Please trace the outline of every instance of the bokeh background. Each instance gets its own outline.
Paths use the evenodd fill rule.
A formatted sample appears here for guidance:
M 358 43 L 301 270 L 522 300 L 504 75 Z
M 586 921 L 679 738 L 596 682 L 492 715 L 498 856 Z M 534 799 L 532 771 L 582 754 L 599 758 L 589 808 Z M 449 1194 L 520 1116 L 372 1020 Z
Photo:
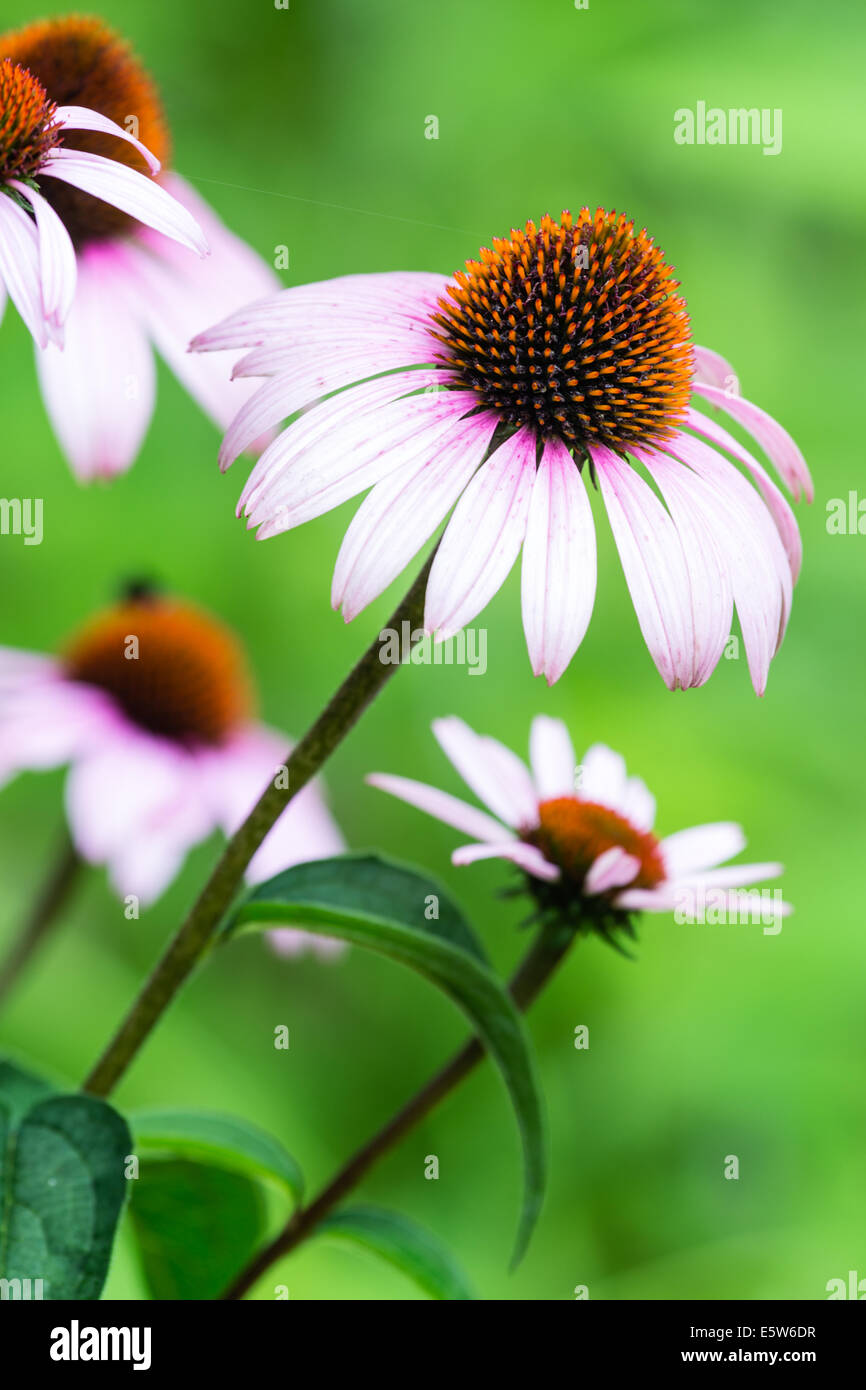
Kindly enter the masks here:
M 744 392 L 783 421 L 804 449 L 817 482 L 816 504 L 799 508 L 806 558 L 789 631 L 763 700 L 753 695 L 744 660 L 725 660 L 704 690 L 669 695 L 645 651 L 601 507 L 599 596 L 589 634 L 566 676 L 552 690 L 532 679 L 521 634 L 517 574 L 487 609 L 488 674 L 420 667 L 403 670 L 326 769 L 330 799 L 352 847 L 374 846 L 440 874 L 465 904 L 498 966 L 507 971 L 523 947 L 520 905 L 497 897 L 507 875 L 497 864 L 451 869 L 455 834 L 362 785 L 367 770 L 397 771 L 461 791 L 429 731 L 431 718 L 452 712 L 524 751 L 532 715 L 541 710 L 567 719 L 578 747 L 609 741 L 658 794 L 660 831 L 730 817 L 747 826 L 750 858 L 786 861 L 785 890 L 797 911 L 775 938 L 754 927 L 679 926 L 666 917 L 645 920 L 635 964 L 593 940 L 580 945 L 531 1016 L 550 1120 L 552 1182 L 538 1232 L 520 1270 L 506 1273 L 520 1184 L 517 1143 L 506 1098 L 489 1068 L 474 1077 L 370 1176 L 362 1195 L 412 1214 L 451 1243 L 484 1299 L 567 1299 L 584 1283 L 593 1299 L 824 1298 L 828 1279 L 865 1270 L 866 937 L 858 893 L 863 847 L 864 536 L 827 534 L 825 502 L 862 486 L 863 149 L 858 147 L 866 32 L 858 4 L 733 0 L 721 7 L 676 0 L 593 0 L 585 11 L 566 0 L 437 0 L 437 4 L 308 0 L 135 5 L 104 1 L 98 13 L 126 33 L 159 80 L 173 131 L 177 167 L 265 258 L 289 246 L 288 285 L 351 272 L 408 268 L 449 272 L 511 225 L 586 203 L 623 209 L 652 231 L 679 271 L 698 338 L 734 361 Z M 164 370 L 154 423 L 134 469 L 110 486 L 83 490 L 73 479 L 45 422 L 27 334 L 11 309 L 1 330 L 3 495 L 44 497 L 45 535 L 41 548 L 0 537 L 3 643 L 48 651 L 128 575 L 150 574 L 221 614 L 246 640 L 267 721 L 300 734 L 389 612 L 405 579 L 349 628 L 328 607 L 332 563 L 353 506 L 261 545 L 233 518 L 246 464 L 219 477 L 216 431 Z M 243 1115 L 281 1136 L 316 1187 L 444 1058 L 465 1032 L 451 1005 L 409 973 L 355 950 L 337 965 L 276 962 L 259 939 L 246 939 L 210 962 L 169 1014 L 116 1095 L 120 1107 L 193 1104 Z M 74 1086 L 90 1066 L 219 852 L 216 839 L 193 854 L 172 890 L 137 922 L 126 921 L 100 873 L 93 871 L 0 1021 L 0 1048 Z M 10 937 L 47 870 L 61 831 L 61 773 L 22 777 L 0 794 L 0 942 Z M 399 1273 L 320 1240 L 273 1273 L 299 1299 L 417 1298 Z M 770 159 L 757 147 L 680 147 L 673 142 L 673 111 L 696 104 L 783 108 L 783 153 Z M 135 1260 L 123 1237 L 106 1295 L 141 1297 Z M 6 26 L 42 16 L 29 2 L 5 0 Z M 290 1025 L 292 1050 L 273 1050 L 274 1024 Z M 441 1180 L 424 1181 L 423 1159 L 438 1154 Z M 589 1025 L 590 1050 L 574 1050 L 574 1028 Z M 727 1154 L 740 1157 L 739 1181 L 722 1177 Z M 439 140 L 425 139 L 426 116 L 439 117 Z

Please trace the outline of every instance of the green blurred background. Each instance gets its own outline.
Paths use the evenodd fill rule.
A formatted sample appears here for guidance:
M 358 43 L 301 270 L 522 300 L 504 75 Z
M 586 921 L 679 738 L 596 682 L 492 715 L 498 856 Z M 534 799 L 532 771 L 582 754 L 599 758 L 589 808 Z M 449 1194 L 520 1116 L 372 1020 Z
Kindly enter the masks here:
M 567 674 L 552 690 L 531 677 L 522 634 L 516 573 L 487 610 L 489 672 L 481 679 L 461 669 L 406 668 L 328 765 L 330 799 L 352 847 L 375 846 L 441 874 L 466 905 L 498 966 L 507 971 L 523 947 L 520 906 L 496 897 L 508 875 L 494 863 L 452 870 L 456 834 L 362 785 L 367 770 L 397 771 L 461 791 L 428 729 L 434 716 L 454 713 L 525 752 L 530 718 L 540 710 L 566 719 L 579 749 L 598 739 L 617 747 L 658 795 L 661 833 L 706 820 L 736 818 L 747 827 L 750 858 L 786 861 L 785 890 L 797 911 L 775 938 L 754 927 L 683 927 L 664 917 L 645 919 L 636 964 L 593 941 L 581 944 L 531 1016 L 550 1117 L 552 1181 L 539 1229 L 522 1267 L 506 1273 L 519 1193 L 518 1147 L 505 1095 L 489 1068 L 475 1076 L 368 1178 L 363 1197 L 411 1213 L 452 1244 L 484 1299 L 569 1299 L 585 1283 L 592 1299 L 822 1298 L 828 1279 L 866 1270 L 864 934 L 855 869 L 863 860 L 863 537 L 827 535 L 825 501 L 858 486 L 862 366 L 863 150 L 855 148 L 866 46 L 859 4 L 736 0 L 718 7 L 681 0 L 594 0 L 582 11 L 568 0 L 296 1 L 145 6 L 104 2 L 98 11 L 129 37 L 159 80 L 174 133 L 176 166 L 263 257 L 290 247 L 290 285 L 349 272 L 407 268 L 449 272 L 514 223 L 586 204 L 621 208 L 651 230 L 679 271 L 698 339 L 729 356 L 745 393 L 782 420 L 802 446 L 816 478 L 816 505 L 799 509 L 806 556 L 788 635 L 761 701 L 752 693 L 744 659 L 724 661 L 703 690 L 669 695 L 647 655 L 600 507 L 600 590 L 589 634 Z M 299 734 L 388 614 L 405 579 L 349 628 L 328 607 L 332 563 L 353 506 L 261 545 L 233 517 L 246 465 L 217 474 L 217 432 L 163 369 L 156 415 L 135 468 L 108 488 L 76 485 L 45 422 L 26 332 L 11 309 L 0 331 L 4 495 L 45 497 L 43 546 L 0 539 L 4 644 L 50 650 L 128 575 L 151 574 L 224 616 L 247 642 L 267 721 Z M 212 961 L 171 1011 L 116 1095 L 119 1105 L 198 1105 L 243 1114 L 282 1137 L 316 1187 L 436 1067 L 465 1032 L 452 1006 L 413 976 L 355 950 L 339 964 L 276 962 L 259 939 L 247 939 Z M 3 1016 L 0 1047 L 73 1085 L 86 1072 L 219 852 L 216 839 L 193 854 L 171 891 L 131 923 L 95 871 Z M 60 833 L 62 774 L 22 776 L 0 795 L 0 937 L 10 937 L 45 874 Z M 257 1290 L 266 1299 L 280 1281 L 299 1299 L 416 1298 L 403 1276 L 325 1241 L 304 1249 Z M 697 103 L 783 109 L 784 149 L 775 159 L 755 147 L 680 147 L 673 142 L 673 111 Z M 106 1295 L 141 1297 L 134 1257 L 121 1241 Z M 26 0 L 5 0 L 8 27 L 41 16 Z M 272 1048 L 275 1024 L 290 1025 L 290 1052 Z M 424 1181 L 426 1154 L 440 1156 L 440 1181 Z M 722 1178 L 726 1154 L 739 1155 L 740 1181 Z M 589 1025 L 590 1050 L 574 1050 L 573 1030 Z M 439 117 L 439 140 L 424 139 L 429 114 Z

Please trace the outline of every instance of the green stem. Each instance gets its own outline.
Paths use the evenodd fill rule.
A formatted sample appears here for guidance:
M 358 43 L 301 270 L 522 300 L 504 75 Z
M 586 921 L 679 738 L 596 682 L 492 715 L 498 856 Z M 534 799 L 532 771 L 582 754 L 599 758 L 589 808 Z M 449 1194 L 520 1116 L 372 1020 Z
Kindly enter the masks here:
M 405 1104 L 380 1130 L 347 1161 L 332 1180 L 309 1205 L 296 1211 L 282 1231 L 245 1267 L 222 1296 L 222 1300 L 237 1300 L 242 1298 L 274 1262 L 288 1254 L 312 1234 L 319 1223 L 358 1183 L 374 1163 L 387 1152 L 467 1076 L 485 1055 L 481 1042 L 474 1037 Z M 508 988 L 520 1011 L 526 1010 L 552 975 L 569 949 L 574 938 L 574 930 L 556 926 L 542 929 L 512 978 Z
M 68 834 L 65 833 L 59 854 L 22 930 L 13 943 L 11 950 L 0 968 L 0 1003 L 4 1000 L 18 980 L 52 926 L 56 923 L 62 909 L 67 903 L 72 890 L 78 878 L 81 862 Z
M 285 762 L 286 773 L 270 783 L 242 825 L 230 839 L 220 859 L 187 918 L 154 969 L 111 1042 L 83 1084 L 84 1092 L 103 1097 L 110 1094 L 174 997 L 210 945 L 224 915 L 241 886 L 244 872 L 252 857 L 289 803 L 319 770 L 399 666 L 384 661 L 379 636 L 370 646 Z M 432 553 L 402 603 L 389 620 L 388 627 L 401 634 L 405 622 L 411 635 L 422 627 L 425 586 L 433 559 Z

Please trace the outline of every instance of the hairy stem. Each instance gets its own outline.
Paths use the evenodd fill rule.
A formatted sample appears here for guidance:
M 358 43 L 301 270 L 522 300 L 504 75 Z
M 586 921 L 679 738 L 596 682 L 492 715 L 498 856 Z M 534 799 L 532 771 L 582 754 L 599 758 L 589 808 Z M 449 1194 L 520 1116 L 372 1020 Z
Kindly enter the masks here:
M 58 854 L 47 879 L 20 933 L 14 941 L 10 951 L 0 968 L 0 1003 L 9 994 L 51 928 L 57 921 L 64 906 L 68 903 L 71 892 L 78 878 L 81 862 L 67 831 Z
M 309 1205 L 296 1211 L 282 1231 L 241 1272 L 222 1296 L 222 1300 L 240 1300 L 274 1262 L 288 1254 L 312 1234 L 320 1221 L 356 1186 L 373 1164 L 386 1153 L 468 1075 L 485 1055 L 482 1043 L 475 1037 L 467 1043 L 365 1144 L 351 1156 L 331 1181 Z M 509 986 L 512 997 L 521 1011 L 526 1010 L 552 975 L 567 952 L 574 938 L 574 931 L 557 926 L 542 929 L 515 972 Z
M 111 1042 L 83 1084 L 83 1091 L 103 1097 L 111 1093 L 176 994 L 210 945 L 225 914 L 241 886 L 244 872 L 252 857 L 289 803 L 322 767 L 399 665 L 382 660 L 381 642 L 377 636 L 285 762 L 286 773 L 270 782 L 244 822 L 231 838 L 190 913 L 150 975 Z M 387 625 L 400 633 L 405 622 L 411 634 L 422 627 L 425 588 L 432 560 L 432 554 Z

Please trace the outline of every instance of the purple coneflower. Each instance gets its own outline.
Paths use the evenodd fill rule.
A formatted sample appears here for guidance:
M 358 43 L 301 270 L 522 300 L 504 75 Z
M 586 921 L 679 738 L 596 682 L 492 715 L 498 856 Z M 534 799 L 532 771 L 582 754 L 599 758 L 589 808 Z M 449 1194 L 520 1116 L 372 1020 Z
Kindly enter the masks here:
M 169 153 L 169 139 L 154 84 L 123 42 L 99 20 L 72 16 L 33 24 L 0 36 L 0 314 L 8 291 L 35 341 L 42 394 L 56 434 L 76 474 L 83 480 L 116 475 L 132 464 L 152 415 L 155 392 L 154 346 L 205 410 L 224 428 L 248 392 L 242 385 L 227 392 L 224 366 L 190 357 L 186 348 L 193 333 L 215 316 L 276 288 L 277 277 L 251 250 L 226 230 L 200 198 L 175 174 L 159 172 Z
M 366 781 L 465 833 L 476 842 L 453 851 L 453 864 L 463 865 L 498 857 L 512 862 L 526 875 L 526 884 L 541 907 L 584 925 L 589 920 L 607 935 L 612 928 L 629 926 L 629 915 L 636 911 L 681 911 L 691 917 L 711 892 L 713 910 L 739 916 L 755 902 L 745 887 L 782 874 L 780 863 L 730 865 L 725 862 L 742 851 L 746 843 L 741 827 L 733 823 L 702 824 L 659 839 L 653 833 L 656 801 L 641 779 L 628 775 L 623 757 L 601 743 L 591 746 L 578 766 L 567 727 L 559 720 L 540 715 L 533 720 L 530 742 L 531 773 L 515 753 L 492 737 L 478 735 L 456 716 L 433 722 L 434 735 L 461 777 L 488 809 L 484 812 L 448 793 L 401 776 L 372 773 Z M 773 901 L 774 918 L 791 911 L 787 902 Z
M 722 408 L 758 442 L 795 496 L 812 489 L 804 459 L 786 431 L 763 410 L 724 388 L 733 371 L 717 354 L 692 346 L 686 304 L 659 249 L 623 215 L 585 209 L 495 240 L 450 281 L 425 272 L 355 275 L 283 291 L 234 314 L 194 340 L 196 350 L 251 349 L 235 366 L 235 376 L 269 378 L 241 409 L 224 438 L 220 462 L 224 469 L 266 429 L 303 411 L 266 449 L 252 471 L 238 506 L 262 539 L 290 529 L 372 487 L 347 531 L 336 565 L 331 599 L 349 621 L 382 592 L 453 509 L 433 565 L 426 596 L 425 628 L 444 640 L 472 621 L 504 582 L 522 547 L 522 617 L 533 670 L 552 683 L 563 673 L 587 630 L 596 589 L 596 544 L 586 481 L 600 490 L 640 624 L 653 659 L 670 689 L 705 683 L 723 653 L 736 603 L 752 680 L 760 694 L 785 628 L 802 551 L 792 510 L 760 462 L 719 424 L 693 407 L 696 399 Z
M 240 646 L 226 628 L 193 606 L 140 589 L 75 633 L 58 658 L 0 648 L 0 786 L 17 772 L 71 765 L 66 784 L 66 812 L 75 848 L 90 863 L 107 866 L 114 891 L 148 904 L 160 895 L 179 870 L 188 851 L 218 827 L 230 835 L 247 816 L 267 781 L 281 775 L 288 738 L 252 719 L 252 687 Z M 342 853 L 345 844 L 315 783 L 299 791 L 252 859 L 247 879 L 261 882 L 294 863 Z M 272 932 L 273 945 L 290 955 L 305 943 L 325 956 L 335 954 L 341 944 L 288 929 Z

